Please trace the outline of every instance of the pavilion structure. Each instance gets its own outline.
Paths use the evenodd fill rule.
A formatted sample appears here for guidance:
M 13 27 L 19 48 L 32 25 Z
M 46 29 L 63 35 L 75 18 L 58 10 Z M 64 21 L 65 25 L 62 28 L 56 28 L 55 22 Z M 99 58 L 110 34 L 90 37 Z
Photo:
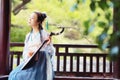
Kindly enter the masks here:
M 11 0 L 0 0 L 0 76 L 2 75 L 6 75 L 8 74 L 9 62 L 9 58 L 8 54 L 9 56 L 9 52 L 10 38 L 10 30 L 11 16 Z M 114 76 L 115 78 L 120 79 L 120 63 L 119 65 L 120 61 L 119 58 L 115 63 L 114 68 L 114 72 L 113 70 Z M 117 15 L 118 8 L 114 8 L 114 20 L 117 18 L 116 13 Z M 117 30 L 116 27 L 115 30 Z M 115 27 L 115 24 L 114 25 Z
M 10 5 L 11 1 L 9 0 L 0 0 L 0 75 L 3 75 L 7 73 L 8 71 L 8 67 L 9 61 L 8 63 L 9 59 L 8 61 L 9 46 L 9 40 L 10 36 L 9 38 L 10 34 L 10 20 L 11 22 L 10 17 L 11 14 L 10 13 L 11 6 Z

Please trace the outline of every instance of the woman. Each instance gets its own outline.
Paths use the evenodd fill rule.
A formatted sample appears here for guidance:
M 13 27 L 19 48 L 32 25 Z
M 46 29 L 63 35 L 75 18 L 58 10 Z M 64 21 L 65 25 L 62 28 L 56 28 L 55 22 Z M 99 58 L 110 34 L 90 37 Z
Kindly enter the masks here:
M 31 28 L 31 32 L 30 32 L 26 35 L 25 44 L 23 52 L 23 62 L 15 69 L 10 73 L 9 78 L 8 80 L 53 80 L 53 74 L 54 76 L 53 69 L 52 60 L 55 53 L 55 50 L 51 42 L 51 40 L 48 33 L 43 29 L 42 24 L 46 17 L 47 17 L 45 13 L 35 12 L 33 12 L 30 17 L 29 21 L 28 22 L 32 29 Z M 42 48 L 38 54 L 35 59 L 35 64 L 28 68 L 23 70 L 21 70 L 22 65 L 23 66 L 27 59 L 31 57 L 36 50 L 37 50 L 44 40 L 48 40 L 48 41 L 44 47 Z

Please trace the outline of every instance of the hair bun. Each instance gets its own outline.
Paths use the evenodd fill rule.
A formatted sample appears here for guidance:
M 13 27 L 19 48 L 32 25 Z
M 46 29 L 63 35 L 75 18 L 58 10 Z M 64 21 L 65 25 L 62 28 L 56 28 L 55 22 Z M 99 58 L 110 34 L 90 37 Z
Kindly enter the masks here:
M 45 19 L 47 17 L 46 13 L 42 13 L 37 11 L 33 12 L 36 13 L 38 18 L 38 20 L 37 21 L 42 23 Z
M 46 13 L 42 13 L 42 17 L 44 20 L 47 16 Z

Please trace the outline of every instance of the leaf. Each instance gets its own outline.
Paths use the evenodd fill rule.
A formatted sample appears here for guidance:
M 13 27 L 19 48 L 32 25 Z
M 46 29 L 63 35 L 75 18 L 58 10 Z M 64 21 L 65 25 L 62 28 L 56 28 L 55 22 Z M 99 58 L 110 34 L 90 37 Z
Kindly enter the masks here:
M 58 0 L 61 2 L 63 2 L 63 0 Z
M 90 20 L 88 20 L 84 22 L 84 26 L 88 29 L 90 22 Z
M 96 8 L 95 6 L 95 2 L 93 0 L 90 5 L 91 10 L 94 12 Z
M 101 21 L 99 21 L 98 24 L 98 26 L 104 28 L 106 25 L 106 23 Z
M 82 0 L 83 3 L 87 2 L 85 1 L 87 0 Z
M 88 30 L 88 33 L 90 33 L 94 30 L 95 26 L 94 24 L 90 26 Z
M 109 8 L 109 6 L 106 1 L 107 0 L 102 0 L 98 2 L 99 6 L 102 10 L 105 10 Z
M 114 7 L 113 2 L 109 2 L 108 6 L 109 4 L 109 7 L 113 8 Z
M 88 35 L 88 30 L 86 29 L 83 34 L 86 35 Z
M 77 0 L 78 5 L 80 2 L 80 0 Z
M 98 13 L 97 16 L 98 17 L 102 14 Z
M 98 36 L 98 40 L 101 41 L 105 41 L 103 40 L 107 37 L 107 33 L 102 33 L 102 34 Z
M 105 16 L 105 17 L 109 22 L 111 15 L 110 13 L 106 13 Z
M 106 49 L 108 46 L 108 42 L 106 42 L 102 44 L 101 48 L 102 50 L 106 50 Z
M 71 9 L 69 10 L 74 11 L 78 8 L 78 3 L 75 3 L 71 8 Z
M 119 51 L 119 47 L 117 46 L 113 46 L 110 50 L 110 54 L 113 55 L 118 55 Z

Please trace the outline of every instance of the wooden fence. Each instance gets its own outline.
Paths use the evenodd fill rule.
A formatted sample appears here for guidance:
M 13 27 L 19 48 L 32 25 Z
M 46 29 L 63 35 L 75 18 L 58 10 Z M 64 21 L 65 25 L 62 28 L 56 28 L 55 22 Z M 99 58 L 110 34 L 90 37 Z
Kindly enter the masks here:
M 96 50 L 94 52 L 94 53 L 90 51 L 86 52 L 80 51 L 82 49 L 86 49 L 86 51 L 90 49 L 99 49 L 97 45 L 81 45 L 65 44 L 54 44 L 54 46 L 56 50 L 55 65 L 53 66 L 55 66 L 54 70 L 55 70 L 56 75 L 61 76 L 61 75 L 64 76 L 90 76 L 88 77 L 93 76 L 101 76 L 103 77 L 112 76 L 113 70 L 113 64 L 112 62 L 108 60 L 107 55 L 106 53 L 100 52 L 96 52 Z M 12 70 L 16 62 L 16 65 L 19 65 L 21 61 L 21 59 L 22 51 L 10 51 L 10 65 L 9 67 L 10 71 Z M 22 43 L 11 43 L 10 45 L 11 49 L 13 47 L 22 47 L 25 45 Z M 14 58 L 14 56 L 16 57 L 18 58 Z M 79 49 L 78 51 L 76 50 Z

